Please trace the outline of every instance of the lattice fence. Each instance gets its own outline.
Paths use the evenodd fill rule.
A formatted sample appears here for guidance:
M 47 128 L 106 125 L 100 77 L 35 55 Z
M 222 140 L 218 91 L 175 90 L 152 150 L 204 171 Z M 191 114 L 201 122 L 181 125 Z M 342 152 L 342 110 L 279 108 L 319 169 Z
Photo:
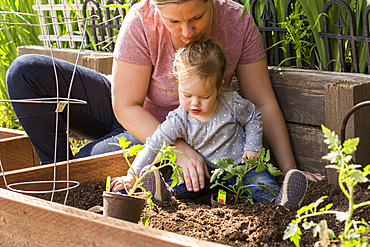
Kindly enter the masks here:
M 40 0 L 36 0 L 36 4 L 32 8 L 36 10 L 39 16 L 39 20 L 41 27 L 42 35 L 39 36 L 39 39 L 44 42 L 44 46 L 49 46 L 49 41 L 55 41 L 59 48 L 63 47 L 62 42 L 69 42 L 69 48 L 76 48 L 76 42 L 82 42 L 83 45 L 87 45 L 85 41 L 83 41 L 83 31 L 84 27 L 83 22 L 76 23 L 74 19 L 69 19 L 72 17 L 79 17 L 76 14 L 77 11 L 82 18 L 82 15 L 83 0 L 69 0 L 68 2 L 65 0 L 58 1 L 61 3 L 56 3 L 55 4 L 56 0 L 47 0 L 47 2 Z M 101 0 L 101 5 L 106 5 L 106 0 Z M 49 28 L 48 32 L 47 24 L 51 22 L 52 24 Z M 91 9 L 91 6 L 87 6 L 88 9 Z M 65 28 L 66 32 L 61 33 Z

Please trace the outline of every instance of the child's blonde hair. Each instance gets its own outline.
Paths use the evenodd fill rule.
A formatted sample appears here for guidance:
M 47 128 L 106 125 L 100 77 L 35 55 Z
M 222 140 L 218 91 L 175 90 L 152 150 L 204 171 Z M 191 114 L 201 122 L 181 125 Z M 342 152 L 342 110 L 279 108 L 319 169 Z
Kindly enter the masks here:
M 181 74 L 181 83 L 186 82 L 190 77 L 198 76 L 203 87 L 206 87 L 206 84 L 210 82 L 209 77 L 216 77 L 216 85 L 218 93 L 221 93 L 223 88 L 223 76 L 226 69 L 226 56 L 220 43 L 215 38 L 209 37 L 207 38 L 202 38 L 199 40 L 188 44 L 177 52 L 174 63 L 173 70 L 173 74 L 175 77 L 177 82 L 179 83 L 179 77 Z

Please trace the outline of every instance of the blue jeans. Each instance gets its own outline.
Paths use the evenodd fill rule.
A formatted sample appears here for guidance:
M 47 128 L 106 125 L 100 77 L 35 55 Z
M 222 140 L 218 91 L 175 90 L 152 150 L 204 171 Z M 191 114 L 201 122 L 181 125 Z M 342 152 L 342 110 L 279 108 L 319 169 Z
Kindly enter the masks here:
M 271 186 L 270 188 L 275 192 L 274 196 L 270 191 L 266 189 L 260 191 L 258 186 L 249 187 L 252 192 L 252 197 L 254 201 L 259 202 L 273 202 L 276 196 L 279 192 L 280 188 L 275 179 L 267 169 L 257 172 L 253 169 L 244 176 L 243 181 L 243 185 L 251 185 L 251 183 L 246 179 L 249 178 L 253 181 L 253 184 L 262 183 Z M 215 186 L 217 187 L 210 189 L 211 185 L 210 180 L 206 180 L 204 189 L 203 189 L 198 192 L 189 192 L 186 188 L 185 184 L 181 184 L 174 187 L 170 189 L 173 195 L 177 199 L 190 199 L 198 196 L 216 193 L 220 189 L 226 190 L 220 186 Z M 235 185 L 237 176 L 232 177 L 232 178 L 225 181 L 225 185 L 227 186 L 231 184 Z M 208 168 L 209 173 L 212 174 L 211 171 L 214 169 Z M 221 176 L 219 181 L 221 182 L 224 181 Z M 172 183 L 172 181 L 166 183 L 170 186 Z M 246 190 L 245 193 L 250 194 Z
M 88 104 L 70 104 L 70 131 L 88 140 L 94 141 L 82 148 L 75 158 L 79 158 L 119 150 L 118 146 L 108 144 L 113 142 L 117 143 L 117 137 L 125 136 L 135 144 L 142 143 L 125 130 L 117 120 L 113 112 L 111 98 L 111 82 L 104 76 L 93 70 L 78 66 L 71 91 L 71 98 L 83 100 Z M 56 97 L 56 81 L 51 57 L 39 55 L 24 55 L 19 57 L 12 63 L 7 72 L 7 86 L 10 99 L 23 99 Z M 20 122 L 30 139 L 40 159 L 42 164 L 54 163 L 54 150 L 56 118 L 56 104 L 26 103 L 11 103 Z M 55 59 L 58 81 L 59 97 L 67 98 L 70 82 L 75 64 Z M 66 109 L 58 116 L 57 145 L 57 161 L 67 160 L 67 138 L 66 131 L 67 113 Z M 71 151 L 69 157 L 73 157 Z

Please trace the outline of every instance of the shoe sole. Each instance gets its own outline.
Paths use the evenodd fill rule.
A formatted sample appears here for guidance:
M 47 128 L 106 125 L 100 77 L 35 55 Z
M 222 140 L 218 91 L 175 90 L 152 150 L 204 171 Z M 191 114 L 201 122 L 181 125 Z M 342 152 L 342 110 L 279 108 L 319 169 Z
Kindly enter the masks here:
M 142 180 L 143 184 L 142 187 L 146 189 L 146 191 L 150 191 L 155 199 L 161 201 L 168 201 L 171 199 L 171 195 L 164 183 L 164 182 L 159 171 L 155 170 L 147 174 L 146 178 Z
M 283 191 L 283 193 L 280 204 L 278 205 L 288 206 L 297 208 L 298 207 L 299 209 L 303 200 L 307 189 L 308 183 L 307 179 L 303 173 L 297 170 L 290 170 L 287 174 L 282 187 Z M 293 182 L 291 181 L 297 181 L 293 184 L 289 184 L 289 182 Z

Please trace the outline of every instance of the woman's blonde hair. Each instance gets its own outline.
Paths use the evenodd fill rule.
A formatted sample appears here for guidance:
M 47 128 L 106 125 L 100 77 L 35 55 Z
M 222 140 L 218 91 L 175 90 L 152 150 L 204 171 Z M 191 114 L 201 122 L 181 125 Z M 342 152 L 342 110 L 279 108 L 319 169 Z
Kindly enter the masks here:
M 211 0 L 154 0 L 154 2 L 157 8 L 163 7 L 164 6 L 168 4 L 178 4 L 191 1 L 198 1 L 202 3 L 205 3 Z
M 210 82 L 209 77 L 216 77 L 216 85 L 218 93 L 221 93 L 223 88 L 223 76 L 226 69 L 227 61 L 224 51 L 220 43 L 215 38 L 209 37 L 204 37 L 199 40 L 188 44 L 177 52 L 174 62 L 173 70 L 173 74 L 177 82 L 179 82 L 179 77 L 181 74 L 181 83 L 185 83 L 190 78 L 191 78 L 197 75 L 203 87 L 207 86 L 206 84 Z

